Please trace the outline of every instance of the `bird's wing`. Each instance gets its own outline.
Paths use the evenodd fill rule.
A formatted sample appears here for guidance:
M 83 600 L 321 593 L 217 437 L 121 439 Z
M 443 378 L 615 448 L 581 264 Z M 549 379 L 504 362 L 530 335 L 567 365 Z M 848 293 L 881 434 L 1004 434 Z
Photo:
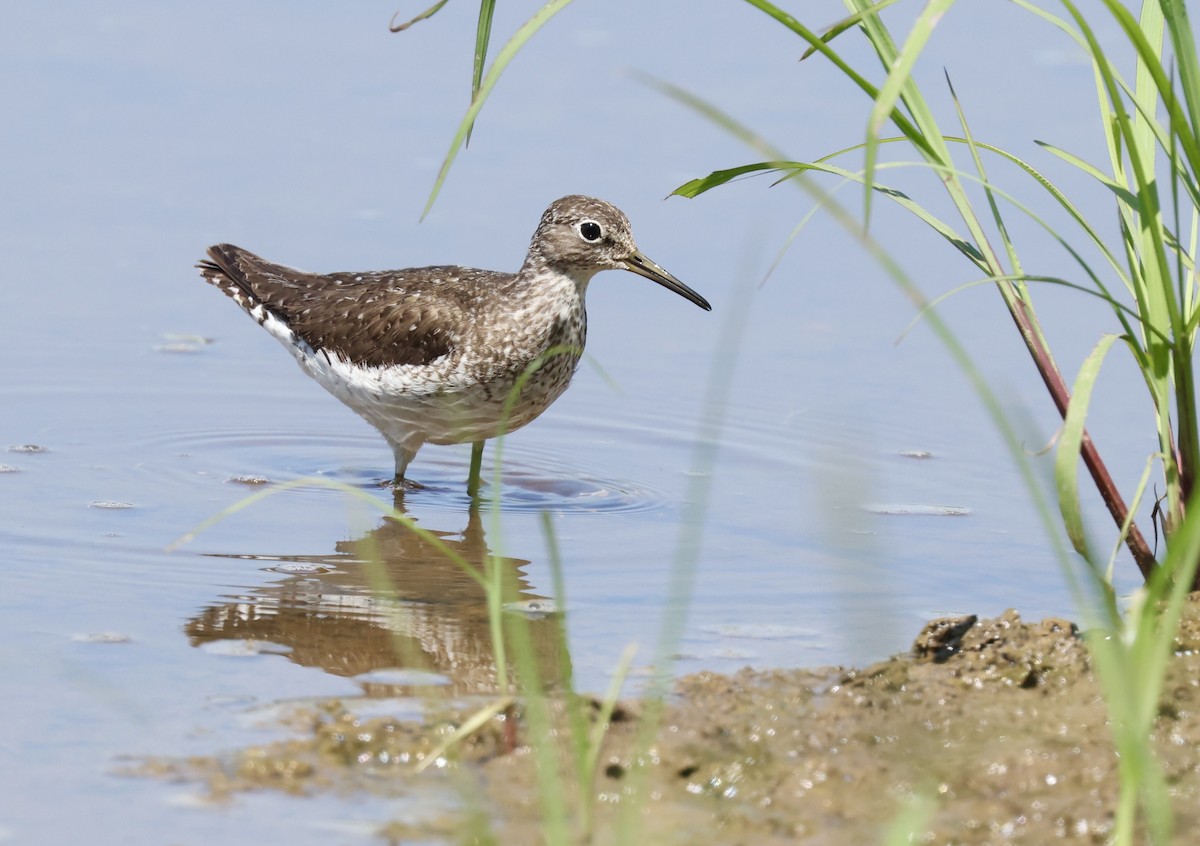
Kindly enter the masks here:
M 426 365 L 452 352 L 460 336 L 459 328 L 469 322 L 474 288 L 507 276 L 444 266 L 408 270 L 355 273 L 314 274 L 275 264 L 239 247 L 223 244 L 209 248 L 209 259 L 198 264 L 204 279 L 220 288 L 261 324 L 266 320 L 266 312 L 270 312 L 313 349 L 333 353 L 367 366 Z

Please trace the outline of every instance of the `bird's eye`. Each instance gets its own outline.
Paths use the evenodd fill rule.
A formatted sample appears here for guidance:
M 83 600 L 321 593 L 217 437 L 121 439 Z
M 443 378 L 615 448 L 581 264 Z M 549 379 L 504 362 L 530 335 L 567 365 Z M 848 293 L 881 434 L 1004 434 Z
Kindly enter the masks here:
M 581 222 L 578 226 L 578 230 L 582 238 L 589 242 L 595 242 L 601 239 L 603 232 L 602 227 L 594 221 L 589 220 Z

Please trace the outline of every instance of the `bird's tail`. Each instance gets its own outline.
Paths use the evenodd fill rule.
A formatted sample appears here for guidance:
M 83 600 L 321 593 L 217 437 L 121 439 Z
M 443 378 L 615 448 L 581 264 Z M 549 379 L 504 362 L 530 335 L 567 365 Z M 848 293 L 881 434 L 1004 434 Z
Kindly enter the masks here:
M 209 258 L 201 261 L 196 265 L 205 281 L 221 290 L 232 299 L 245 311 L 261 323 L 265 306 L 259 297 L 254 294 L 245 272 L 240 266 L 239 258 L 246 252 L 240 248 L 229 244 L 218 244 L 209 247 L 207 251 Z

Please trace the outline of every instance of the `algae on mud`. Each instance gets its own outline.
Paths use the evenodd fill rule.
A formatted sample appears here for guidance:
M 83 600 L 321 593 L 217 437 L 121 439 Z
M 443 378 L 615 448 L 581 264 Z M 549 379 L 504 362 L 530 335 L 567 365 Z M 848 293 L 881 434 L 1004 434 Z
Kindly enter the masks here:
M 928 623 L 908 653 L 861 669 L 830 668 L 697 674 L 679 681 L 650 749 L 636 749 L 640 715 L 637 703 L 619 706 L 605 739 L 594 804 L 597 843 L 618 843 L 612 824 L 620 806 L 631 801 L 631 769 L 645 768 L 640 804 L 641 840 L 667 844 L 876 842 L 913 796 L 923 796 L 929 811 L 917 836 L 920 843 L 1104 843 L 1110 835 L 1117 792 L 1117 762 L 1105 708 L 1084 641 L 1073 624 L 1055 619 L 1029 625 L 1011 610 L 996 619 L 950 618 Z M 428 790 L 432 780 L 446 790 L 446 813 L 427 823 L 379 820 L 382 842 L 412 839 L 450 842 L 479 826 L 479 807 L 499 842 L 536 842 L 542 836 L 534 757 L 526 744 L 507 750 L 508 726 L 496 719 L 439 766 L 416 776 L 413 769 L 468 712 L 444 711 L 423 722 L 358 717 L 337 701 L 308 710 L 300 737 L 210 758 L 145 762 L 142 774 L 201 780 L 213 798 L 232 798 L 244 790 L 277 789 L 296 793 L 373 791 L 394 795 Z M 1200 649 L 1200 593 L 1192 596 L 1175 647 L 1153 744 L 1171 785 L 1181 844 L 1200 821 Z M 473 813 L 457 821 L 450 812 L 464 785 L 477 792 Z M 538 742 L 561 743 L 566 778 L 566 716 L 561 700 L 553 711 L 560 729 Z

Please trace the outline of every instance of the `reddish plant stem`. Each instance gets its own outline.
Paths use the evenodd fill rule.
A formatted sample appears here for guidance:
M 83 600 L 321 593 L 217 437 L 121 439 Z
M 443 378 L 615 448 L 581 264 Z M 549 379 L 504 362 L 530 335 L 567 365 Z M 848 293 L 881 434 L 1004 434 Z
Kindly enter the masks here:
M 1061 416 L 1065 419 L 1071 398 L 1069 387 L 1033 325 L 1033 321 L 1027 302 L 1018 294 L 1014 299 L 1015 307 L 1010 312 L 1034 360 L 1036 366 Z M 1081 452 L 1083 460 L 1105 504 L 1119 529 L 1128 518 L 1129 510 L 1090 436 L 1085 429 L 1082 435 Z M 1125 541 L 1144 579 L 1148 579 L 1158 564 L 1153 552 L 1135 523 L 1131 521 Z

